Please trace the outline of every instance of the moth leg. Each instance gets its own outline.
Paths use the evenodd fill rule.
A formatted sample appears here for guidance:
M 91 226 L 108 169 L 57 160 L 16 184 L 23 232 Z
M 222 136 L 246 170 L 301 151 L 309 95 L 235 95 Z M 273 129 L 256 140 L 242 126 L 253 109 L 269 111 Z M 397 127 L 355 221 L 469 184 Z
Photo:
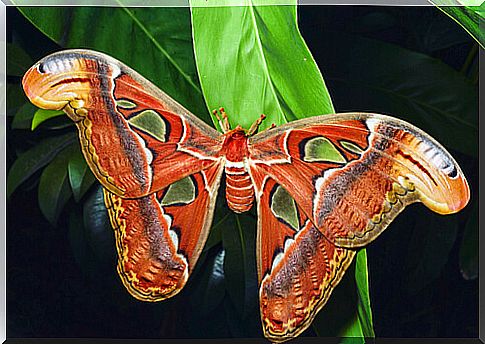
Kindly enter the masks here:
M 272 123 L 270 127 L 267 128 L 260 132 L 265 132 L 276 127 L 276 124 L 274 123 Z
M 258 129 L 262 122 L 266 117 L 266 115 L 265 114 L 261 114 L 259 118 L 253 123 L 247 133 L 247 136 L 251 136 L 255 134 L 255 133 Z

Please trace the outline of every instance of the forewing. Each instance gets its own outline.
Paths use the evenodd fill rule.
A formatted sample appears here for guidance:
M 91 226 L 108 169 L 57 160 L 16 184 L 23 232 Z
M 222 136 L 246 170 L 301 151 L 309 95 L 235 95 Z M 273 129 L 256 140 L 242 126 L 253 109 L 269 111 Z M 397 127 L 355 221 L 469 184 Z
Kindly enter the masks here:
M 469 189 L 465 177 L 456 162 L 442 146 L 427 134 L 406 122 L 385 115 L 350 113 L 315 117 L 289 123 L 254 136 L 250 140 L 250 168 L 253 179 L 260 175 L 268 175 L 286 189 L 317 228 L 330 240 L 339 245 L 350 247 L 363 246 L 377 237 L 407 204 L 418 201 L 422 202 L 430 209 L 441 214 L 454 213 L 463 208 L 469 200 Z
M 105 189 L 105 202 L 115 234 L 118 254 L 118 272 L 125 286 L 132 295 L 138 299 L 146 301 L 160 301 L 175 295 L 182 289 L 195 265 L 206 240 L 212 220 L 217 193 L 223 168 L 221 163 L 200 172 L 188 176 L 156 193 L 136 199 L 127 199 L 116 195 Z
M 140 75 L 120 62 L 104 54 L 86 50 L 68 50 L 49 55 L 30 68 L 23 78 L 23 85 L 25 92 L 33 104 L 44 109 L 64 110 L 77 125 L 82 149 L 87 162 L 100 183 L 111 192 L 124 197 L 141 197 L 162 189 L 178 180 L 201 170 L 217 162 L 217 154 L 222 144 L 218 133 L 196 117 Z
M 355 254 L 353 250 L 336 246 L 323 236 L 308 219 L 284 188 L 279 185 L 272 179 L 266 177 L 257 182 L 258 227 L 257 242 L 257 258 L 260 287 L 260 305 L 261 319 L 265 336 L 273 342 L 281 342 L 296 337 L 308 327 L 319 310 L 323 307 L 350 264 Z

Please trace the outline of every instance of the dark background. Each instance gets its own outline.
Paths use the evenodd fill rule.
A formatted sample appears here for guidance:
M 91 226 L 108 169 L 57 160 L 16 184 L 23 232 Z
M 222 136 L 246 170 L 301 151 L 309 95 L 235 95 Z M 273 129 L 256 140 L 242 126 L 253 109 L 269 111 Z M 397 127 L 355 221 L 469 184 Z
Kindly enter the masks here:
M 220 257 L 220 247 L 216 246 L 207 252 L 204 265 L 190 278 L 186 287 L 178 296 L 162 303 L 150 304 L 137 301 L 126 292 L 116 273 L 116 253 L 111 229 L 79 235 L 68 229 L 66 213 L 55 228 L 41 214 L 37 200 L 37 186 L 34 181 L 25 184 L 14 193 L 7 203 L 7 337 L 100 337 L 106 338 L 213 337 L 261 337 L 257 301 L 257 292 L 254 288 L 253 310 L 243 325 L 222 302 L 224 295 L 212 296 L 214 303 L 210 314 L 198 314 L 203 293 L 198 286 L 207 276 L 200 271 Z M 478 337 L 478 279 L 465 280 L 460 272 L 459 253 L 465 226 L 471 214 L 470 205 L 460 214 L 444 217 L 432 213 L 420 204 L 409 206 L 380 237 L 368 247 L 370 291 L 376 337 Z M 323 74 L 337 112 L 356 110 L 393 113 L 388 100 L 378 100 L 382 95 L 368 96 L 354 79 L 360 77 L 353 72 L 359 68 L 372 67 L 372 52 L 367 56 L 359 56 L 352 37 L 391 44 L 438 59 L 459 71 L 476 44 L 464 31 L 434 7 L 303 6 L 299 8 L 300 29 Z M 10 7 L 7 11 L 7 41 L 14 43 L 20 37 L 28 37 L 37 44 L 28 48 L 34 60 L 59 47 L 44 36 L 15 9 Z M 21 150 L 43 133 L 8 129 L 7 146 L 7 171 Z M 478 187 L 478 159 L 447 147 L 462 167 L 471 187 L 473 201 Z M 457 225 L 451 229 L 453 237 L 447 238 L 448 222 L 452 216 Z M 86 197 L 94 200 L 99 188 L 94 188 Z M 304 335 L 311 336 L 315 334 L 311 326 Z M 450 34 L 454 41 L 442 43 Z M 447 249 L 440 246 L 442 242 L 447 242 Z M 437 271 L 430 272 L 435 262 Z M 328 307 L 339 307 L 330 302 Z M 12 76 L 8 82 L 17 81 Z M 324 38 L 328 44 L 320 44 Z

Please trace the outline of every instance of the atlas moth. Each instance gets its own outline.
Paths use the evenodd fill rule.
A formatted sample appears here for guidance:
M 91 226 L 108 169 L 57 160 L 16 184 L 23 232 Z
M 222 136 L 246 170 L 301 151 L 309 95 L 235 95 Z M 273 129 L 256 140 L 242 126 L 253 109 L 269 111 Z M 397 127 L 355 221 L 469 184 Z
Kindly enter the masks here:
M 295 121 L 257 133 L 262 117 L 247 131 L 239 126 L 231 130 L 223 108 L 217 115 L 222 134 L 202 121 L 132 69 L 109 56 L 89 50 L 66 50 L 49 55 L 30 68 L 22 80 L 25 92 L 33 104 L 43 109 L 63 110 L 76 124 L 83 153 L 87 163 L 103 188 L 105 202 L 115 235 L 118 254 L 117 270 L 125 287 L 135 298 L 145 301 L 160 301 L 176 295 L 185 285 L 203 248 L 210 229 L 221 178 L 225 174 L 225 192 L 228 207 L 238 213 L 257 207 L 257 268 L 259 284 L 260 314 L 264 335 L 273 342 L 281 342 L 298 336 L 309 326 L 317 313 L 325 304 L 354 258 L 357 249 L 373 241 L 408 204 L 419 201 L 439 214 L 456 213 L 467 204 L 470 194 L 466 179 L 453 157 L 432 137 L 410 124 L 396 118 L 370 113 L 345 113 L 312 117 Z

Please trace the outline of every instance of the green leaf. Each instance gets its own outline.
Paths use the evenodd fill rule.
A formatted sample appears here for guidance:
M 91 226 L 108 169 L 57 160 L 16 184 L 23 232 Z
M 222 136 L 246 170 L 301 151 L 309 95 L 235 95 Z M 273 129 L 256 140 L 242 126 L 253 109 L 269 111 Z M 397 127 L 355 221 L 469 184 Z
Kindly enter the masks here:
M 478 202 L 474 202 L 470 217 L 466 224 L 462 241 L 460 246 L 459 257 L 460 268 L 462 276 L 467 280 L 471 280 L 478 277 L 479 240 L 478 207 Z
M 210 231 L 209 236 L 203 249 L 204 252 L 209 250 L 213 247 L 217 245 L 222 242 L 222 229 L 227 225 L 226 223 L 229 219 L 231 214 L 228 210 L 223 213 L 218 213 L 216 208 L 216 212 L 214 218 Z
M 31 123 L 37 108 L 29 102 L 24 102 L 23 104 L 18 110 L 15 114 L 12 123 L 12 128 L 15 129 L 28 129 L 31 127 Z
M 357 326 L 353 326 L 346 335 L 347 336 L 341 336 L 343 337 L 340 343 L 343 344 L 362 344 L 366 341 L 362 338 L 363 334 L 361 331 L 361 328 Z M 354 320 L 357 321 L 358 324 L 358 320 Z
M 74 198 L 78 203 L 82 197 L 85 193 L 95 181 L 95 177 L 89 168 L 79 148 L 70 158 L 68 165 L 68 169 L 69 179 Z
M 364 333 L 359 318 L 358 310 L 359 298 L 357 288 L 355 267 L 357 262 L 355 259 L 344 275 L 341 281 L 334 290 L 327 303 L 317 315 L 312 323 L 312 327 L 318 336 L 327 337 L 350 337 L 357 336 L 358 343 L 363 343 L 362 337 Z
M 7 43 L 7 75 L 12 76 L 22 77 L 23 75 L 33 63 L 32 58 L 19 46 L 15 44 Z
M 268 128 L 273 122 L 278 125 L 300 118 L 334 112 L 331 101 L 320 72 L 298 30 L 296 15 L 296 6 L 250 6 L 252 2 L 248 0 L 243 2 L 246 6 L 204 7 L 192 7 L 192 18 L 194 37 L 194 46 L 199 76 L 206 101 L 209 110 L 223 106 L 228 113 L 230 122 L 234 128 L 238 123 L 247 129 L 263 112 L 267 117 L 260 129 Z M 204 5 L 205 0 L 192 0 L 191 6 Z
M 93 191 L 88 194 L 83 205 L 83 221 L 86 234 L 86 240 L 88 245 L 94 254 L 97 264 L 105 267 L 109 271 L 116 265 L 116 247 L 112 228 L 104 201 L 103 189 L 101 185 L 98 185 Z
M 60 116 L 65 115 L 64 111 L 39 109 L 34 113 L 33 120 L 32 118 L 31 130 L 35 130 L 41 123 L 51 118 L 57 117 Z
M 76 130 L 75 123 L 67 116 L 62 116 L 62 114 L 59 114 L 59 116 L 54 116 L 52 117 L 42 126 L 44 130 L 60 130 L 65 129 L 71 127 L 74 131 Z M 51 133 L 54 135 L 53 131 Z
M 27 151 L 21 154 L 13 164 L 8 174 L 7 181 L 7 198 L 11 195 L 19 185 L 25 181 L 37 171 L 44 166 L 53 160 L 56 155 L 69 144 L 75 140 L 75 133 L 69 133 L 61 136 L 54 137 L 43 140 Z
M 479 43 L 482 48 L 485 48 L 485 34 L 483 29 L 485 13 L 485 10 L 483 6 L 483 1 L 475 1 L 475 4 L 471 1 L 462 1 L 462 3 L 472 6 L 463 6 L 459 1 L 453 0 L 428 0 L 434 4 L 443 12 L 451 18 L 463 28 L 474 39 Z
M 364 337 L 375 337 L 372 320 L 372 312 L 370 303 L 369 290 L 368 268 L 367 261 L 367 254 L 364 248 L 357 253 L 356 258 L 355 277 L 357 286 L 358 298 L 358 320 L 361 326 Z
M 116 250 L 113 235 L 113 231 L 110 226 L 103 200 L 102 188 L 99 186 L 98 188 L 89 193 L 84 204 L 71 208 L 69 212 L 69 239 L 71 248 L 73 255 L 83 272 L 88 276 L 95 276 L 100 273 L 101 274 L 110 276 L 115 274 L 116 258 Z M 119 283 L 118 278 L 115 282 Z
M 224 268 L 227 289 L 226 290 L 239 314 L 244 314 L 245 300 L 245 270 L 248 262 L 246 256 L 244 230 L 238 215 L 233 215 L 231 221 L 227 221 L 225 226 L 222 231 L 222 243 L 225 251 Z
M 139 72 L 183 105 L 206 121 L 210 122 L 209 115 L 205 108 L 197 77 L 192 46 L 189 8 L 182 7 L 131 8 L 97 7 L 19 7 L 20 12 L 47 36 L 64 48 L 82 48 L 98 50 L 113 56 Z M 96 23 L 96 25 L 86 25 L 86 23 Z
M 357 36 L 330 31 L 321 33 L 321 40 L 333 48 L 318 51 L 325 64 L 333 67 L 328 69 L 327 82 L 331 82 L 334 92 L 334 102 L 339 112 L 362 111 L 386 113 L 408 121 L 429 133 L 447 147 L 455 149 L 472 156 L 477 156 L 478 140 L 478 90 L 469 79 L 437 59 L 390 44 Z
M 259 285 L 257 277 L 257 270 L 256 263 L 257 259 L 256 254 L 256 241 L 257 219 L 254 210 L 252 212 L 237 215 L 238 221 L 238 225 L 240 225 L 244 234 L 244 246 L 246 262 L 244 272 L 245 285 L 244 286 L 244 312 L 241 316 L 246 319 L 250 318 L 255 310 L 259 311 Z
M 17 83 L 7 83 L 6 99 L 7 101 L 7 116 L 11 116 L 15 115 L 18 111 L 27 101 L 27 99 L 21 86 Z
M 346 325 L 338 336 L 345 337 L 342 342 L 351 344 L 358 343 L 365 343 L 361 337 L 371 338 L 369 337 L 375 337 L 372 322 L 372 313 L 370 304 L 369 289 L 367 265 L 367 257 L 366 250 L 362 249 L 356 254 L 355 261 L 355 272 L 354 272 L 357 290 L 357 311 L 352 319 Z
M 40 179 L 38 191 L 38 200 L 40 209 L 48 221 L 54 225 L 56 225 L 59 216 L 72 193 L 68 181 L 68 161 L 77 148 L 77 144 L 72 144 L 60 152 L 43 171 Z
M 403 10 L 398 7 L 389 8 L 392 12 L 393 16 L 401 30 L 405 30 L 410 40 L 405 46 L 409 49 L 425 53 L 432 56 L 435 52 L 439 54 L 439 50 L 446 49 L 461 44 L 466 44 L 470 41 L 469 36 L 466 32 L 456 29 L 456 25 L 450 21 L 448 17 L 441 14 L 437 15 L 438 10 L 433 8 L 427 9 L 423 9 L 419 11 L 413 10 Z
M 224 270 L 226 285 L 226 293 L 231 300 L 231 304 L 238 312 L 237 316 L 243 319 L 250 315 L 253 310 L 259 305 L 258 300 L 258 288 L 256 264 L 256 249 L 255 245 L 256 237 L 256 220 L 252 213 L 236 214 L 231 212 L 228 219 L 224 223 L 222 227 L 222 245 L 225 251 L 224 266 Z

